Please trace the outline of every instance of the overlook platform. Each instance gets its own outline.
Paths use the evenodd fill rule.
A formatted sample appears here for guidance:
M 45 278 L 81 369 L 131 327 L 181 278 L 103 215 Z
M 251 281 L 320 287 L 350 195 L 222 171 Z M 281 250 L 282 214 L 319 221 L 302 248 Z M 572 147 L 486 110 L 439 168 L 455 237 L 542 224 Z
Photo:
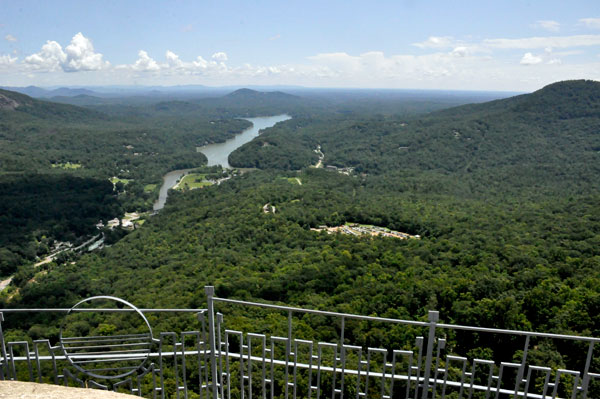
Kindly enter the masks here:
M 0 380 L 9 381 L 23 380 L 118 391 L 150 398 L 263 398 L 383 398 L 536 398 L 600 398 L 600 375 L 595 372 L 600 361 L 594 354 L 598 338 L 440 323 L 438 311 L 430 311 L 426 320 L 404 320 L 300 308 L 215 297 L 213 287 L 206 287 L 207 309 L 139 309 L 122 299 L 110 297 L 94 297 L 81 301 L 70 309 L 0 309 Z M 59 337 L 9 340 L 10 330 L 2 332 L 2 322 L 28 314 L 59 314 L 62 318 Z M 196 319 L 197 329 L 180 331 L 154 331 L 152 324 L 160 315 L 177 316 Z M 272 331 L 264 331 L 265 325 L 274 326 Z M 308 336 L 307 331 L 317 332 L 318 336 Z M 240 319 L 240 311 L 249 318 Z

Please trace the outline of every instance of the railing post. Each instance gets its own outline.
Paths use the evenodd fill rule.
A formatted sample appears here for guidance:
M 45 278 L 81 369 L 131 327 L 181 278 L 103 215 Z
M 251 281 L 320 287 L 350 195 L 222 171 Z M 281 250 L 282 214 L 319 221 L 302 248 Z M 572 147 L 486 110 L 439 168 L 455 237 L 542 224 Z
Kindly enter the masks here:
M 431 368 L 433 355 L 433 348 L 435 341 L 436 329 L 436 325 L 439 320 L 439 311 L 429 311 L 428 315 L 429 323 L 429 329 L 427 349 L 423 384 L 422 399 L 428 399 L 429 380 L 431 372 Z
M 0 347 L 2 359 L 2 363 L 0 369 L 0 380 L 4 380 L 9 377 L 8 374 L 8 361 L 5 343 L 2 327 L 2 323 L 4 320 L 3 314 L 4 313 L 0 312 Z
M 215 337 L 214 307 L 213 299 L 214 293 L 214 286 L 205 286 L 205 293 L 207 297 L 208 323 L 209 335 L 210 357 L 211 362 L 212 390 L 212 399 L 218 399 L 217 360 Z

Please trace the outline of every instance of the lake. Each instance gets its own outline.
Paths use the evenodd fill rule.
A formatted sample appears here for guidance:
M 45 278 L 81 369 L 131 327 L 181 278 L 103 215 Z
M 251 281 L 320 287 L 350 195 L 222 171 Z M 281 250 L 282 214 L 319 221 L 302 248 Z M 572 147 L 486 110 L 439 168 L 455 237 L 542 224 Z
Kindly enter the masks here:
M 261 129 L 265 129 L 274 126 L 276 123 L 291 119 L 289 115 L 283 114 L 282 115 L 263 117 L 249 118 L 242 118 L 251 122 L 253 126 L 243 131 L 233 138 L 221 143 L 210 144 L 202 147 L 196 147 L 197 152 L 202 152 L 208 159 L 208 166 L 220 165 L 224 168 L 231 168 L 228 162 L 228 157 L 230 153 L 244 144 L 249 142 L 254 138 L 258 136 Z M 168 190 L 174 186 L 180 178 L 193 169 L 182 169 L 168 172 L 163 178 L 163 183 L 160 190 L 158 199 L 153 206 L 153 210 L 157 211 L 163 208 L 166 202 L 168 195 Z

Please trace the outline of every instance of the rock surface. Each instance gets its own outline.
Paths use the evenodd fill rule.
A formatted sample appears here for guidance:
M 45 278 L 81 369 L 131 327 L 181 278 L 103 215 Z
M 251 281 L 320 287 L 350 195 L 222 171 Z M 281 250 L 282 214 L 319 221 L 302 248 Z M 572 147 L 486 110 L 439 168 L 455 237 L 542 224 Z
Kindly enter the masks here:
M 94 389 L 76 388 L 47 384 L 42 384 L 29 382 L 13 381 L 0 381 L 0 399 L 117 399 L 140 398 L 136 396 Z
M 16 101 L 8 97 L 1 94 L 0 95 L 0 110 L 13 110 L 19 106 L 20 104 Z

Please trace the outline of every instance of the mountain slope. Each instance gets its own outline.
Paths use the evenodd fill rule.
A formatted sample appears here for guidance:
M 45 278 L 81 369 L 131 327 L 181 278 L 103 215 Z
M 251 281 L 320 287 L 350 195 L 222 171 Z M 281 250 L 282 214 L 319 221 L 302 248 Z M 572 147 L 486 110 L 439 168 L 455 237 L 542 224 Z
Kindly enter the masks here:
M 498 188 L 519 189 L 529 185 L 577 188 L 578 184 L 590 181 L 600 174 L 600 82 L 572 81 L 554 84 L 531 94 L 480 104 L 462 106 L 437 112 L 417 120 L 404 121 L 391 118 L 368 119 L 357 122 L 296 120 L 274 128 L 260 137 L 256 143 L 249 143 L 230 155 L 234 165 L 285 169 L 300 162 L 303 167 L 315 162 L 314 149 L 319 144 L 325 156 L 324 164 L 353 168 L 360 173 L 384 175 L 394 171 L 415 173 L 427 171 L 443 174 L 453 174 L 468 179 L 477 179 Z
M 24 114 L 28 116 L 43 119 L 49 121 L 85 121 L 102 119 L 106 119 L 106 116 L 98 112 L 68 104 L 61 104 L 45 101 L 35 99 L 20 93 L 0 89 L 0 117 L 3 120 L 14 118 L 22 118 Z M 11 111 L 17 111 L 12 114 Z

